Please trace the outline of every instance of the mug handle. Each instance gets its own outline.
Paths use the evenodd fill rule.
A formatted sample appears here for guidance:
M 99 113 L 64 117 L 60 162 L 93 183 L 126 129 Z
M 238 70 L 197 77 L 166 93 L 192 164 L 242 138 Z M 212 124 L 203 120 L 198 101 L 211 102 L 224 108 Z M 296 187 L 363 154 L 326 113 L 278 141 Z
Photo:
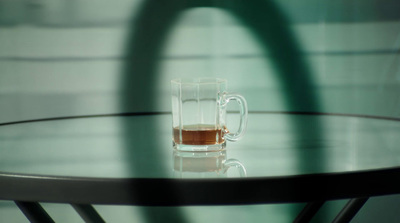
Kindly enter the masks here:
M 230 167 L 235 167 L 237 168 L 239 172 L 239 176 L 242 177 L 246 177 L 247 175 L 247 174 L 246 170 L 244 166 L 239 160 L 235 159 L 227 159 L 223 164 L 224 166 L 223 173 L 226 173 Z
M 224 93 L 222 99 L 221 106 L 225 107 L 227 103 L 231 100 L 235 100 L 239 104 L 240 110 L 240 124 L 237 132 L 235 133 L 230 133 L 226 128 L 225 131 L 225 138 L 230 141 L 236 141 L 241 138 L 244 134 L 246 129 L 248 112 L 247 103 L 244 97 L 241 95 L 234 93 Z

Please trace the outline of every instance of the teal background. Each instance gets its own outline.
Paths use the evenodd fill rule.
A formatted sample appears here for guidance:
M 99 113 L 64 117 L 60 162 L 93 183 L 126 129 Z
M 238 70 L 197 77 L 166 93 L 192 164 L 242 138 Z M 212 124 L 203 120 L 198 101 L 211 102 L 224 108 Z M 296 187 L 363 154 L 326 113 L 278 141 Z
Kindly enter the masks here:
M 251 0 L 245 1 L 209 0 L 205 1 L 173 0 L 168 1 L 136 0 L 98 0 L 94 1 L 76 0 L 0 0 L 0 123 L 23 120 L 65 116 L 142 111 L 170 111 L 170 80 L 179 77 L 209 76 L 227 78 L 228 88 L 245 96 L 248 101 L 249 111 L 303 111 L 400 117 L 400 54 L 400 2 L 393 0 L 352 0 L 348 1 L 308 0 L 301 1 L 287 0 Z M 272 222 L 289 222 L 292 217 L 288 212 L 303 206 L 299 205 L 261 205 L 245 207 L 195 207 L 183 208 L 181 212 L 195 223 L 216 220 L 237 222 L 260 222 L 268 219 Z M 400 202 L 396 196 L 372 199 L 353 222 L 386 222 L 395 222 L 398 217 L 392 208 Z M 141 219 L 143 209 L 132 207 L 115 207 L 99 206 L 100 212 L 124 216 L 128 219 Z M 19 216 L 24 223 L 24 216 L 10 203 L 0 202 L 0 220 L 7 222 Z M 75 222 L 77 215 L 64 206 L 48 204 L 48 208 L 54 212 L 60 222 Z M 336 201 L 322 211 L 320 219 L 324 219 L 339 208 L 343 201 Z M 149 212 L 169 212 L 170 208 L 155 208 Z

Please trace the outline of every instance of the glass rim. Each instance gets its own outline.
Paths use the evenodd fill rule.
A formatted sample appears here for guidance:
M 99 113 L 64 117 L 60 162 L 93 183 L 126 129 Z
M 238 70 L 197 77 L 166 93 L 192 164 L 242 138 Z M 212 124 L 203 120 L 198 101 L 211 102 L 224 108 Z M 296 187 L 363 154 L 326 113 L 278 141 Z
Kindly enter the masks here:
M 191 84 L 195 85 L 208 84 L 217 84 L 226 83 L 227 81 L 227 80 L 222 78 L 208 77 L 203 77 L 199 78 L 178 78 L 171 80 L 171 83 L 174 84 Z

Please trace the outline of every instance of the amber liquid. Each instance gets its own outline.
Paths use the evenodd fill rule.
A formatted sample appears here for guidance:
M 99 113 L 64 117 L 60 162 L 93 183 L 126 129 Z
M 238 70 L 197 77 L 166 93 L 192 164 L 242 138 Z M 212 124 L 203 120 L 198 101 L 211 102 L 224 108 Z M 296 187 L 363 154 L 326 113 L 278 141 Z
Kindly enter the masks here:
M 205 145 L 222 144 L 224 141 L 223 133 L 224 133 L 223 129 L 219 128 L 216 129 L 214 126 L 208 125 L 190 125 L 186 126 L 183 126 L 181 133 L 181 138 L 180 135 L 180 131 L 178 127 L 173 128 L 173 138 L 175 142 L 179 144 L 194 145 Z

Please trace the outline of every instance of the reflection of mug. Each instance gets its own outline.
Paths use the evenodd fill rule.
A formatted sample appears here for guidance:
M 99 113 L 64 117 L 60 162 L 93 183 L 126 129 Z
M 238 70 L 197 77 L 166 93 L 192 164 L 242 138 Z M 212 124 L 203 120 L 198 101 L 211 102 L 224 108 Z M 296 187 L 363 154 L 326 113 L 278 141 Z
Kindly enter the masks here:
M 234 141 L 238 140 L 244 133 L 247 122 L 247 104 L 245 99 L 240 95 L 226 92 L 227 84 L 227 80 L 216 78 L 200 78 L 196 79 L 176 79 L 171 81 L 172 91 L 173 136 L 173 144 L 175 149 L 183 151 L 215 151 L 223 149 L 227 140 Z M 240 109 L 240 124 L 237 133 L 230 133 L 226 127 L 226 105 L 230 100 L 234 100 L 238 102 Z
M 226 160 L 226 150 L 211 152 L 204 153 L 200 152 L 190 152 L 174 150 L 173 153 L 174 177 L 179 178 L 218 178 L 227 177 L 227 172 L 230 167 L 237 167 L 240 177 L 246 177 L 246 172 L 245 167 L 239 161 L 235 159 L 230 159 Z

